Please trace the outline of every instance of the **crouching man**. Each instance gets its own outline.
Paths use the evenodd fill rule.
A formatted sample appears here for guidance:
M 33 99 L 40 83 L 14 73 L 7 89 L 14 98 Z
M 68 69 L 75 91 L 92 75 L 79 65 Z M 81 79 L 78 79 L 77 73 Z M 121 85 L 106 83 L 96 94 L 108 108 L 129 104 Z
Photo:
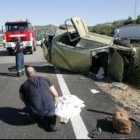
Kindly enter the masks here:
M 51 131 L 54 131 L 58 129 L 57 126 L 57 117 L 55 114 L 55 102 L 59 96 L 58 93 L 55 88 L 50 81 L 50 80 L 43 77 L 41 77 L 37 76 L 37 74 L 34 68 L 30 66 L 27 66 L 25 70 L 28 79 L 22 84 L 19 91 L 21 100 L 24 102 L 27 109 L 27 113 L 30 115 L 34 116 L 37 121 L 42 124 L 46 126 L 45 127 Z

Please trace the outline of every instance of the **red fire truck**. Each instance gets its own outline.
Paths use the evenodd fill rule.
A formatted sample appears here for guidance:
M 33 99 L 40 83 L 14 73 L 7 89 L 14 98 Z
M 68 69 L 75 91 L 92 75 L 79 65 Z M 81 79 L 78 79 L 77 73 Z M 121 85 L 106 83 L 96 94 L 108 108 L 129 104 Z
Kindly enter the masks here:
M 28 20 L 24 21 L 13 21 L 15 22 L 7 21 L 5 24 L 5 34 L 4 32 L 5 40 L 5 47 L 8 51 L 10 56 L 11 55 L 14 53 L 14 50 L 17 37 L 20 37 L 22 41 L 24 46 L 25 46 L 25 52 L 30 52 L 30 54 L 33 54 L 33 51 L 36 51 L 36 34 L 35 29 L 32 25 Z

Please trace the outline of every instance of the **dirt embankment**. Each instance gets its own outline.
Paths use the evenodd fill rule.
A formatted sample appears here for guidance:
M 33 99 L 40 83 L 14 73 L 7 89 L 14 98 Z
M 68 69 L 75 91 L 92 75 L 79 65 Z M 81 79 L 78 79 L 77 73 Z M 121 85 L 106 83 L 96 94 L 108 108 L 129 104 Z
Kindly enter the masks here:
M 140 90 L 133 87 L 127 84 L 122 83 L 124 84 L 122 85 L 124 85 L 126 89 L 125 90 L 117 87 L 113 86 L 113 81 L 109 80 L 101 81 L 94 80 L 95 84 L 99 86 L 100 88 L 101 89 L 111 96 L 111 97 L 114 101 L 115 102 L 120 106 L 124 108 L 129 114 L 130 117 L 140 122 Z

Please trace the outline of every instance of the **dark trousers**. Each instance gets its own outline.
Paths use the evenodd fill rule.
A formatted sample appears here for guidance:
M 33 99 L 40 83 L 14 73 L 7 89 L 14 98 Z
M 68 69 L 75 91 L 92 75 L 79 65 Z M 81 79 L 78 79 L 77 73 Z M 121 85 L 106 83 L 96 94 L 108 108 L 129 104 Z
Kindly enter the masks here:
M 37 121 L 45 130 L 50 131 L 57 131 L 59 127 L 58 120 L 58 116 L 54 115 L 52 116 L 35 116 L 35 118 Z
M 52 42 L 48 42 L 47 45 L 48 53 L 50 61 L 51 61 L 51 52 L 52 46 Z
M 18 76 L 19 76 L 23 75 L 25 71 L 24 64 L 24 53 L 22 52 L 20 52 L 16 54 L 16 67 Z
M 27 113 L 29 117 L 30 115 L 30 117 L 35 119 L 39 125 L 45 129 L 45 130 L 50 131 L 57 131 L 59 127 L 58 118 L 59 117 L 55 115 L 55 109 L 54 109 L 48 113 L 43 115 L 34 113 L 30 108 L 26 107 L 26 115 Z

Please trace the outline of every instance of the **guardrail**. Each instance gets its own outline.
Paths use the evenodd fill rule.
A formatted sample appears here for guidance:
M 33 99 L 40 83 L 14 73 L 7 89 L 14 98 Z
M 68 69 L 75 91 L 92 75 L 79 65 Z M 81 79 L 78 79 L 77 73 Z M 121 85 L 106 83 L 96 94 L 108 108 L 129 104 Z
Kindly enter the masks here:
M 5 46 L 3 44 L 3 43 L 0 43 L 0 48 Z

